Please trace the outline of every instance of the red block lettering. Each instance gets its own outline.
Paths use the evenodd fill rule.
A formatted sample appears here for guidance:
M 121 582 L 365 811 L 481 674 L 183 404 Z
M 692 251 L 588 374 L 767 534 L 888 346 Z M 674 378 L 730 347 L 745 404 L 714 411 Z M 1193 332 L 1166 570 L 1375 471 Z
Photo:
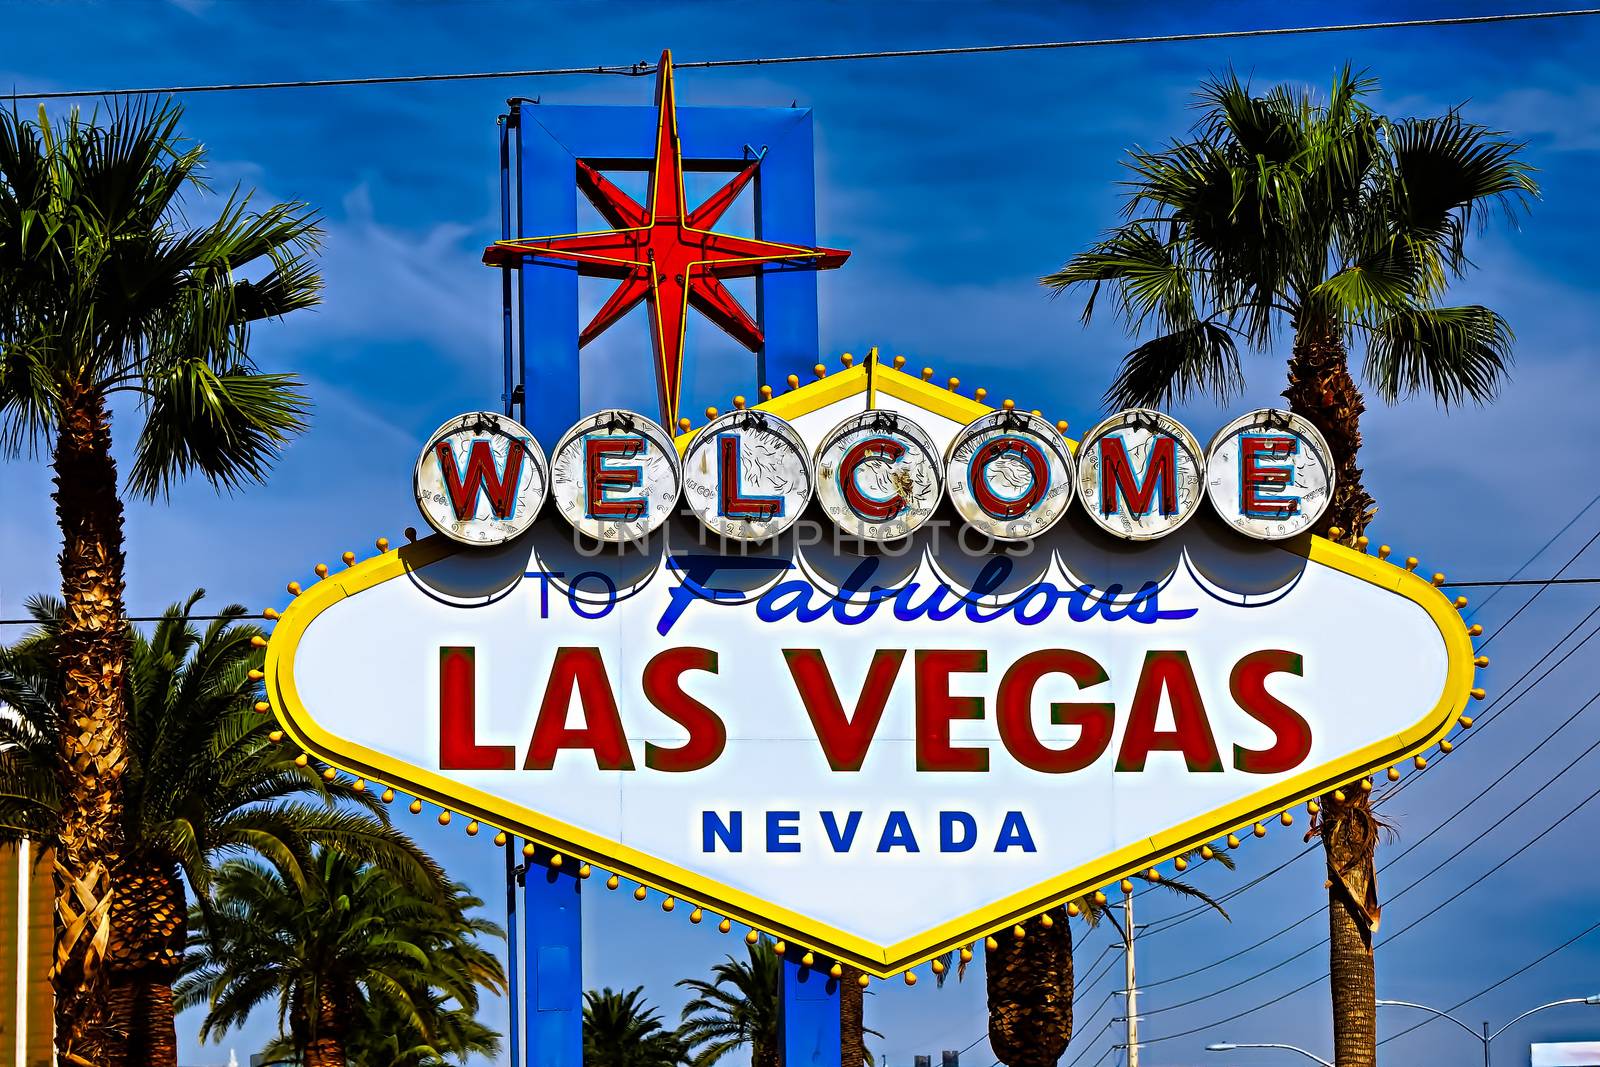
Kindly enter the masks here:
M 1068 773 L 1084 769 L 1099 759 L 1108 746 L 1116 717 L 1112 702 L 1052 702 L 1049 719 L 1055 725 L 1080 727 L 1079 738 L 1064 748 L 1052 748 L 1042 743 L 1033 729 L 1031 711 L 1033 689 L 1044 675 L 1058 673 L 1068 676 L 1082 689 L 1105 683 L 1109 677 L 1101 665 L 1082 653 L 1064 649 L 1046 649 L 1023 656 L 1004 674 L 997 693 L 997 724 L 1001 738 L 1014 758 L 1028 768 L 1047 773 Z
M 719 716 L 706 705 L 683 691 L 680 684 L 681 676 L 685 671 L 703 671 L 714 674 L 718 671 L 718 657 L 715 651 L 698 647 L 684 647 L 665 650 L 652 658 L 644 669 L 642 682 L 645 696 L 657 708 L 689 733 L 688 741 L 677 747 L 666 747 L 647 742 L 645 746 L 645 765 L 657 771 L 680 772 L 699 770 L 713 763 L 723 752 L 726 741 L 726 728 Z
M 1101 474 L 1101 508 L 1104 515 L 1116 514 L 1119 495 L 1128 502 L 1133 515 L 1141 516 L 1150 511 L 1157 486 L 1160 490 L 1160 510 L 1163 515 L 1175 514 L 1178 509 L 1177 496 L 1176 441 L 1167 434 L 1153 435 L 1148 447 L 1149 455 L 1142 482 L 1133 472 L 1130 460 L 1121 439 L 1110 436 L 1102 437 L 1099 443 Z
M 561 749 L 590 749 L 600 770 L 634 770 L 614 695 L 599 649 L 594 647 L 562 647 L 557 650 L 524 763 L 526 770 L 550 770 L 556 755 Z M 575 686 L 584 713 L 585 727 L 570 729 L 564 723 Z
M 1000 437 L 987 442 L 977 451 L 969 465 L 968 482 L 973 498 L 984 512 L 995 519 L 1013 519 L 1027 513 L 1043 498 L 1048 489 L 1049 471 L 1047 460 L 1035 444 L 1022 438 Z M 1008 454 L 1014 454 L 1021 458 L 1029 470 L 1032 479 L 1018 498 L 1005 498 L 994 492 L 984 474 L 991 463 Z
M 471 442 L 465 474 L 461 472 L 450 443 L 442 441 L 436 445 L 436 454 L 456 518 L 465 522 L 475 514 L 480 493 L 487 495 L 493 516 L 500 519 L 511 518 L 515 504 L 515 495 L 524 454 L 523 443 L 517 440 L 509 441 L 503 473 L 496 470 L 490 440 L 480 439 Z
M 832 771 L 859 771 L 882 716 L 905 654 L 902 649 L 882 649 L 875 651 L 853 713 L 847 716 L 820 649 L 786 649 L 782 652 Z
M 763 521 L 771 519 L 779 513 L 783 503 L 783 497 L 746 495 L 742 490 L 740 466 L 741 439 L 735 434 L 723 434 L 718 437 L 719 478 L 718 482 L 720 515 L 734 520 Z
M 954 673 L 972 673 L 986 670 L 987 654 L 980 650 L 918 650 L 914 658 L 916 715 L 917 719 L 917 768 L 921 771 L 986 771 L 990 762 L 987 748 L 955 747 L 950 744 L 950 722 L 955 719 L 982 719 L 984 712 L 983 699 L 975 697 L 957 697 L 950 694 L 950 675 Z
M 891 438 L 873 437 L 859 442 L 850 448 L 840 463 L 838 475 L 846 503 L 857 515 L 866 520 L 880 522 L 890 519 L 908 508 L 909 504 L 898 490 L 883 501 L 869 496 L 860 487 L 856 478 L 857 469 L 870 459 L 897 460 L 906 452 L 905 445 Z
M 470 646 L 442 646 L 440 650 L 440 748 L 439 765 L 442 770 L 511 770 L 515 765 L 513 746 L 479 745 L 475 738 L 475 649 Z
M 1133 698 L 1116 766 L 1117 771 L 1142 771 L 1150 751 L 1177 751 L 1183 754 L 1188 771 L 1221 772 L 1223 767 L 1187 653 L 1180 651 L 1150 651 L 1146 656 Z M 1161 732 L 1155 728 L 1163 691 L 1167 694 L 1175 724 L 1175 730 Z
M 1237 769 L 1248 773 L 1267 774 L 1283 773 L 1301 764 L 1310 753 L 1312 738 L 1310 727 L 1301 715 L 1268 692 L 1264 685 L 1267 675 L 1281 672 L 1303 677 L 1303 661 L 1301 655 L 1281 650 L 1262 650 L 1243 657 L 1230 673 L 1230 692 L 1238 706 L 1275 733 L 1274 745 L 1264 750 L 1252 750 L 1236 744 L 1234 748 L 1234 764 Z
M 587 513 L 591 518 L 633 522 L 646 516 L 649 501 L 636 497 L 618 499 L 607 494 L 635 487 L 642 483 L 642 469 L 637 466 L 608 466 L 608 457 L 631 459 L 644 453 L 648 444 L 642 437 L 589 438 L 585 442 L 585 480 Z
M 1247 434 L 1240 441 L 1239 467 L 1240 471 L 1240 510 L 1245 516 L 1267 519 L 1286 519 L 1298 512 L 1297 500 L 1274 495 L 1290 484 L 1293 469 L 1281 462 L 1297 452 L 1298 443 L 1295 438 L 1282 435 Z M 1263 461 L 1279 461 L 1263 466 Z

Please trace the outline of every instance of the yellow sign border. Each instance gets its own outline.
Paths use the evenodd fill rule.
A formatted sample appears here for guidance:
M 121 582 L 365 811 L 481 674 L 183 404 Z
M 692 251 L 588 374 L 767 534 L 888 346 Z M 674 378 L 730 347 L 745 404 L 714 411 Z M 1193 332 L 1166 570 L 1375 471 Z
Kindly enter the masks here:
M 1169 829 L 902 941 L 882 946 L 605 838 L 334 736 L 317 724 L 298 696 L 293 677 L 294 657 L 307 627 L 322 612 L 340 600 L 470 548 L 434 536 L 331 574 L 307 588 L 282 613 L 266 649 L 267 696 L 286 733 L 301 747 L 332 766 L 358 776 L 392 784 L 420 798 L 552 849 L 593 863 L 666 894 L 847 963 L 879 978 L 889 977 L 1068 900 L 1082 896 L 1420 753 L 1448 734 L 1469 699 L 1475 668 L 1472 642 L 1453 604 L 1434 586 L 1412 572 L 1318 537 L 1283 549 L 1399 595 L 1423 608 L 1435 623 L 1447 653 L 1446 679 L 1438 702 L 1427 714 L 1395 735 Z M 791 419 L 874 387 L 962 423 L 993 409 L 889 368 L 867 363 L 759 405 Z M 681 450 L 693 433 L 677 438 Z

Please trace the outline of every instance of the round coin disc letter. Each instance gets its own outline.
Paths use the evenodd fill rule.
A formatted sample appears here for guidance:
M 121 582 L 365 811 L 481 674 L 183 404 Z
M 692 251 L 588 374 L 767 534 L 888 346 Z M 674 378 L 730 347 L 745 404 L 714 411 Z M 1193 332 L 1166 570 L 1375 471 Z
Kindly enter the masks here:
M 759 410 L 733 410 L 714 419 L 697 433 L 683 456 L 684 496 L 691 510 L 714 535 L 744 542 L 759 542 L 775 536 L 795 523 L 811 499 L 814 484 L 812 461 L 799 435 L 784 419 Z
M 681 487 L 681 467 L 674 442 L 655 421 L 629 410 L 607 409 L 581 420 L 562 437 L 551 458 L 551 495 L 558 511 L 577 531 L 606 544 L 640 540 L 661 526 L 675 511 Z
M 1075 468 L 1072 455 L 1061 433 L 1039 416 L 1009 409 L 982 416 L 959 432 L 948 450 L 945 473 L 949 497 L 966 524 L 994 539 L 1004 541 L 1026 541 L 1047 531 L 1059 521 L 1072 503 Z
M 876 410 L 861 412 L 844 420 L 825 436 L 816 453 L 817 495 L 828 515 L 845 533 L 870 541 L 885 542 L 904 537 L 924 524 L 936 508 L 943 490 L 941 458 L 927 433 L 917 424 L 894 413 Z
M 1306 419 L 1285 410 L 1261 409 L 1238 417 L 1219 430 L 1207 448 L 1206 475 L 1207 493 L 1216 511 L 1230 527 L 1252 538 L 1274 541 L 1293 537 L 1313 527 L 1330 504 L 1335 475 L 1331 450 L 1318 430 Z
M 491 546 L 503 544 L 525 531 L 537 517 L 550 484 L 544 451 L 528 430 L 505 416 L 491 412 L 472 412 L 451 419 L 432 434 L 416 463 L 413 480 L 414 494 L 423 518 L 432 528 L 449 539 L 466 545 Z
M 1164 413 L 1141 408 L 1120 411 L 1093 427 L 1081 440 L 1077 454 L 1079 495 L 1088 514 L 1097 525 L 1116 536 L 1133 541 L 1155 540 L 1174 532 L 1193 516 L 1201 504 L 1206 463 L 1197 440 L 1181 423 Z

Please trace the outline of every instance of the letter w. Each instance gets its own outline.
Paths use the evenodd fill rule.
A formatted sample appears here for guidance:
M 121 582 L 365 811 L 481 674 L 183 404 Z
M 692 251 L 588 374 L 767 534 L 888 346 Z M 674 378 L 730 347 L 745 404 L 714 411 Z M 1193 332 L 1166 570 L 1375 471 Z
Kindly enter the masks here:
M 509 519 L 514 511 L 516 489 L 519 483 L 524 451 L 522 441 L 509 440 L 503 471 L 497 471 L 490 440 L 478 439 L 471 442 L 464 476 L 449 442 L 441 441 L 436 445 L 436 454 L 457 519 L 465 522 L 476 513 L 480 493 L 486 493 L 494 518 Z
M 784 649 L 784 656 L 829 764 L 834 771 L 859 771 L 882 716 L 905 653 L 904 649 L 882 649 L 875 651 L 853 714 L 847 716 L 819 649 Z

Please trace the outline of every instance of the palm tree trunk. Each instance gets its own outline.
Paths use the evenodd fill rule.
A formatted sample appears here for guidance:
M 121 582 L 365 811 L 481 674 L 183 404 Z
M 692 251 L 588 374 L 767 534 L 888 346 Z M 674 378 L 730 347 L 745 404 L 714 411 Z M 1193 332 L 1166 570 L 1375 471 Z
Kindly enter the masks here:
M 109 1067 L 122 1065 L 121 1044 L 107 1018 L 107 978 L 103 964 L 110 934 L 111 874 L 119 860 L 123 839 L 120 779 L 127 760 L 123 691 L 126 650 L 122 513 L 111 446 L 109 418 L 102 399 L 92 391 L 69 387 L 61 398 L 62 417 L 54 452 L 57 515 L 63 542 L 60 558 L 64 613 L 58 645 L 61 653 L 61 708 L 66 726 L 61 735 L 59 770 L 62 804 L 55 870 L 56 945 L 53 972 L 58 1055 L 63 1063 Z
M 1362 470 L 1357 464 L 1361 442 L 1360 419 L 1365 409 L 1363 397 L 1349 370 L 1342 334 L 1336 327 L 1312 324 L 1298 327 L 1288 368 L 1288 386 L 1283 392 L 1291 410 L 1312 422 L 1327 440 L 1335 462 L 1336 482 L 1331 504 L 1320 521 L 1317 532 L 1325 534 L 1330 527 L 1340 527 L 1343 541 L 1351 542 L 1362 533 L 1375 512 L 1373 500 L 1364 487 Z
M 1330 977 L 1335 1057 L 1337 1067 L 1373 1067 L 1376 1063 L 1376 1014 L 1373 939 L 1381 913 L 1377 895 L 1375 860 L 1378 826 L 1366 791 L 1354 788 L 1341 800 L 1330 794 L 1322 798 L 1320 831 L 1327 861 L 1330 935 Z M 1298 327 L 1289 367 L 1289 385 L 1284 394 L 1292 411 L 1309 419 L 1325 436 L 1334 455 L 1337 482 L 1330 506 L 1321 522 L 1320 533 L 1337 526 L 1346 544 L 1361 535 L 1375 512 L 1374 502 L 1365 489 L 1357 459 L 1361 438 L 1359 423 L 1365 404 L 1349 370 L 1341 333 L 1327 324 L 1311 323 Z
M 997 1059 L 1008 1067 L 1055 1067 L 1071 1039 L 1073 988 L 1072 934 L 1064 905 L 1049 910 L 1050 927 L 1036 918 L 1025 925 L 1026 936 L 1018 941 L 1009 931 L 995 935 L 999 947 L 984 954 L 988 992 L 990 1042 Z
M 758 1038 L 752 1041 L 752 1048 L 751 1063 L 752 1067 L 782 1067 L 780 1053 L 775 1042 Z
M 181 970 L 187 923 L 184 891 L 176 867 L 135 855 L 124 862 L 113 877 L 112 934 L 107 959 L 112 1020 L 117 1030 L 126 1035 L 126 1064 L 144 1067 L 177 1067 L 177 1048 L 172 986 Z
M 306 1046 L 305 1067 L 346 1067 L 347 1063 L 344 1046 L 346 1015 L 330 996 L 324 994 L 321 998 L 315 1034 Z
M 840 980 L 841 1067 L 862 1067 L 866 1060 L 864 1042 L 864 992 L 859 982 L 861 971 L 844 964 Z

